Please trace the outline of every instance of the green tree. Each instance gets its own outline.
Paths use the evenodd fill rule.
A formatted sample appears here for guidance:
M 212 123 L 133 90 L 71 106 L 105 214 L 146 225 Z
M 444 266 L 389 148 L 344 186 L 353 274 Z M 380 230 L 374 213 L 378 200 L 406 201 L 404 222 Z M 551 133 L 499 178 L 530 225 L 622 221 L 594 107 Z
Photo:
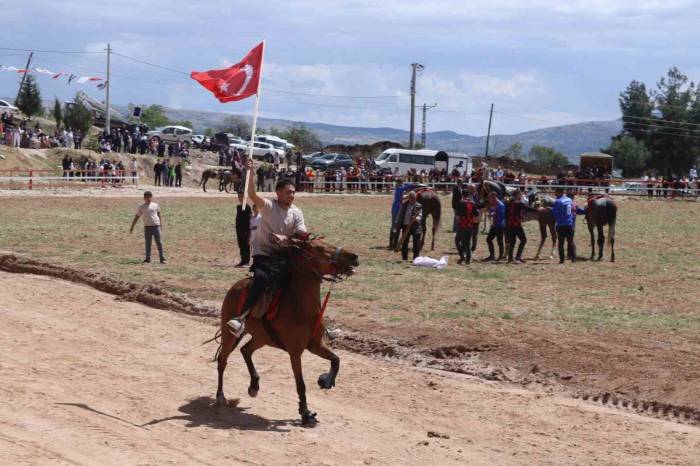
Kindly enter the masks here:
M 569 159 L 562 153 L 550 147 L 539 145 L 534 145 L 529 152 L 529 160 L 535 164 L 544 167 L 558 167 L 570 164 Z
M 694 102 L 697 92 L 693 83 L 688 81 L 688 77 L 680 72 L 676 67 L 672 67 L 665 76 L 658 81 L 656 90 L 652 93 L 660 116 L 654 120 L 654 126 L 650 128 L 651 132 L 650 141 L 648 145 L 652 155 L 649 161 L 649 165 L 663 171 L 666 175 L 677 174 L 687 171 L 694 161 L 700 131 L 694 126 L 686 124 L 691 120 Z
M 155 128 L 169 125 L 171 123 L 170 119 L 166 116 L 164 111 L 164 107 L 160 105 L 150 105 L 142 109 L 141 120 L 142 123 L 145 124 L 151 128 Z
M 55 98 L 54 107 L 52 113 L 53 118 L 56 122 L 56 130 L 60 130 L 63 119 L 62 105 L 58 99 L 59 98 Z
M 621 94 L 618 100 L 622 114 L 623 124 L 623 135 L 628 135 L 633 137 L 638 140 L 642 140 L 647 138 L 649 133 L 648 129 L 648 125 L 651 121 L 654 104 L 643 83 L 633 80 Z
M 283 133 L 282 137 L 294 145 L 300 150 L 304 152 L 308 152 L 320 149 L 322 145 L 321 141 L 317 134 L 302 124 L 293 124 Z
M 506 149 L 500 154 L 514 160 L 519 159 L 524 159 L 523 147 L 522 143 L 513 143 Z
M 223 122 L 221 129 L 222 132 L 229 132 L 234 134 L 244 139 L 249 139 L 251 136 L 251 128 L 248 122 L 239 117 L 231 115 L 226 117 Z
M 620 139 L 614 140 L 609 148 L 605 151 L 614 157 L 614 165 L 622 170 L 623 176 L 630 177 L 641 175 L 646 167 L 647 162 L 651 155 L 644 141 L 638 140 L 631 136 L 622 136 Z
M 208 137 L 213 137 L 216 132 L 216 130 L 212 128 L 209 127 L 205 129 L 203 134 Z
M 16 105 L 30 120 L 32 116 L 39 116 L 43 115 L 44 108 L 43 110 L 41 94 L 35 78 L 32 74 L 28 73 L 19 95 Z
M 170 124 L 178 126 L 182 126 L 188 128 L 193 129 L 193 125 L 191 121 L 189 120 L 180 120 L 178 121 L 173 121 L 168 124 Z
M 82 134 L 87 135 L 93 123 L 93 116 L 91 111 L 77 96 L 74 102 L 66 106 L 63 116 L 63 123 L 66 128 L 80 130 Z

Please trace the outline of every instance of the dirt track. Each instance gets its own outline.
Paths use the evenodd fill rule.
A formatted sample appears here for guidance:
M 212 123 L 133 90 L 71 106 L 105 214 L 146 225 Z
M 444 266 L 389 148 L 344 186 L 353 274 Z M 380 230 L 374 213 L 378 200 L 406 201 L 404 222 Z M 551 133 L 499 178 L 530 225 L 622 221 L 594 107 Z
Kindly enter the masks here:
M 282 353 L 268 349 L 255 355 L 263 386 L 257 400 L 244 397 L 247 381 L 240 355 L 232 357 L 227 379 L 227 396 L 242 396 L 239 408 L 209 408 L 215 385 L 215 367 L 209 360 L 215 348 L 199 346 L 214 331 L 209 320 L 149 308 L 139 304 L 115 301 L 113 296 L 82 286 L 50 278 L 0 272 L 0 345 L 3 355 L 0 364 L 0 455 L 7 464 L 29 463 L 130 464 L 214 464 L 244 462 L 274 464 L 345 464 L 402 463 L 423 464 L 478 463 L 523 464 L 542 463 L 692 463 L 700 450 L 700 429 L 597 406 L 581 401 L 539 394 L 453 374 L 422 371 L 343 352 L 338 387 L 323 393 L 313 383 L 326 364 L 310 355 L 304 361 L 311 408 L 318 411 L 321 423 L 316 429 L 304 429 L 296 423 L 296 396 L 288 362 Z M 450 438 L 428 437 L 429 430 Z

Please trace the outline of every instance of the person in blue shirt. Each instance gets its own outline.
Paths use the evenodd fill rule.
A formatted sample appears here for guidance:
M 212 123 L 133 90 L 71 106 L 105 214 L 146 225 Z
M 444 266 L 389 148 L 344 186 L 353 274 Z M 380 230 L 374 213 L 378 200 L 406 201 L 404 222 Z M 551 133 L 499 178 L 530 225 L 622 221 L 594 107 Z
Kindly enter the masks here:
M 491 192 L 489 195 L 489 211 L 492 216 L 492 223 L 487 236 L 487 241 L 489 252 L 489 256 L 484 261 L 502 260 L 504 255 L 504 235 L 506 223 L 506 211 L 505 204 L 500 200 L 495 192 Z M 494 238 L 497 240 L 499 249 L 499 255 L 497 259 L 494 254 L 494 246 L 493 242 Z
M 558 241 L 559 257 L 559 264 L 565 263 L 564 244 L 566 239 L 568 256 L 571 261 L 575 263 L 574 225 L 575 212 L 572 200 L 564 194 L 563 188 L 555 188 L 556 200 L 552 208 L 552 213 L 554 217 Z
M 400 231 L 396 226 L 396 218 L 402 206 L 403 194 L 417 187 L 411 183 L 405 183 L 401 180 L 398 180 L 395 188 L 391 211 L 392 219 L 390 234 L 389 250 L 394 250 L 398 242 Z

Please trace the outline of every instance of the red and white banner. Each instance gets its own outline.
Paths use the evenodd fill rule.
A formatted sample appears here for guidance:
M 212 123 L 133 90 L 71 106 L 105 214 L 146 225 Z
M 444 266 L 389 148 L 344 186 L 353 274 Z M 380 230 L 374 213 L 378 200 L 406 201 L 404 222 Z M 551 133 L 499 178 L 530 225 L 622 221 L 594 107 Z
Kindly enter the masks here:
M 83 84 L 91 82 L 97 82 L 104 81 L 103 78 L 92 76 L 81 76 L 65 72 L 56 72 L 43 68 L 36 67 L 28 69 L 22 69 L 12 66 L 0 65 L 0 71 L 5 71 L 19 73 L 33 72 L 39 74 L 50 75 L 54 80 L 63 77 L 67 77 L 67 83 L 70 84 L 74 81 L 79 84 Z

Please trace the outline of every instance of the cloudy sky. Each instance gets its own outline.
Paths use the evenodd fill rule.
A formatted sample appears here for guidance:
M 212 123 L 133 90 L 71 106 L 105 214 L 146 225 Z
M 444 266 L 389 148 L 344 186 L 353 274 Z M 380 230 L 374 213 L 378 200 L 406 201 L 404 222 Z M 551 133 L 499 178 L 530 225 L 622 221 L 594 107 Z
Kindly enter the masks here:
M 261 109 L 262 116 L 357 126 L 385 126 L 408 129 L 410 64 L 417 61 L 426 67 L 418 79 L 417 103 L 439 104 L 429 114 L 428 131 L 451 130 L 474 135 L 485 135 L 490 103 L 495 103 L 494 131 L 503 134 L 560 124 L 618 118 L 617 95 L 633 78 L 652 85 L 674 64 L 694 80 L 700 79 L 700 66 L 697 61 L 700 38 L 698 3 L 688 0 L 528 0 L 477 0 L 417 2 L 404 0 L 248 1 L 100 0 L 11 0 L 3 5 L 3 47 L 9 48 L 99 53 L 35 53 L 34 65 L 52 70 L 99 76 L 105 75 L 106 57 L 101 52 L 109 41 L 113 47 L 111 96 L 114 103 L 155 103 L 181 108 L 252 114 L 253 99 L 236 103 L 220 104 L 188 76 L 190 71 L 217 68 L 236 62 L 261 39 L 267 40 Z M 101 99 L 103 95 L 94 85 L 65 84 L 40 74 L 39 81 L 45 97 L 69 98 L 80 88 Z M 4 71 L 0 75 L 0 96 L 15 96 L 18 76 Z M 0 64 L 23 67 L 26 53 L 0 49 Z M 167 70 L 140 63 L 132 58 L 161 66 Z

